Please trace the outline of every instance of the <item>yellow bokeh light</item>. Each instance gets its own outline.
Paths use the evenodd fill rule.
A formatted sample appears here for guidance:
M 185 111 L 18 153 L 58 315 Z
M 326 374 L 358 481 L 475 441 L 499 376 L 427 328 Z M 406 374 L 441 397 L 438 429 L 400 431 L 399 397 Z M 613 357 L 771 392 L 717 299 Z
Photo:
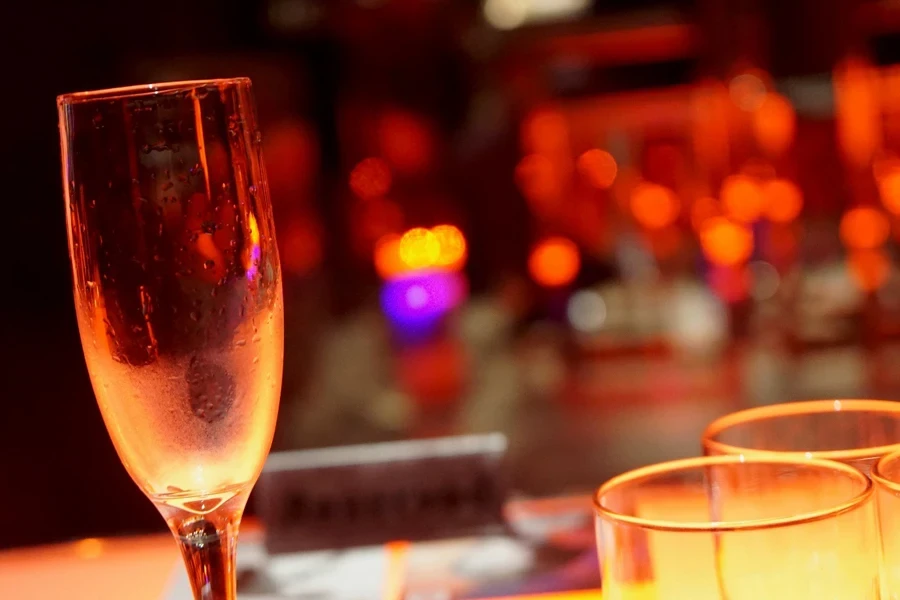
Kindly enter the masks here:
M 732 222 L 723 217 L 714 217 L 707 220 L 701 227 L 700 236 L 701 245 L 704 253 L 710 262 L 722 266 L 734 266 L 746 262 L 752 254 L 754 244 L 752 232 L 746 227 L 740 224 Z
M 441 247 L 439 240 L 431 230 L 421 227 L 417 227 L 407 231 L 401 238 L 399 245 L 399 256 L 410 269 L 419 269 L 433 266 L 440 257 Z
M 467 248 L 465 237 L 457 227 L 447 224 L 434 226 L 431 230 L 438 242 L 439 248 L 439 253 L 437 258 L 434 262 L 435 266 L 451 268 L 457 268 L 461 267 L 466 258 Z

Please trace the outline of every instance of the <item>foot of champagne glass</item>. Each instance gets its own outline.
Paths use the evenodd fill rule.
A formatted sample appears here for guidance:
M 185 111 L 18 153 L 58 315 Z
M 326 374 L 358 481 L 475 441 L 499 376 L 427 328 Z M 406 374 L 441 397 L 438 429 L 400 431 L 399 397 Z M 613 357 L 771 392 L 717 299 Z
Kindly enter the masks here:
M 239 525 L 249 492 L 242 492 L 223 502 L 215 498 L 182 502 L 164 501 L 154 501 L 165 518 L 178 544 L 183 557 L 195 600 L 233 600 L 237 599 L 236 584 L 236 549 Z M 210 502 L 216 507 L 210 509 Z

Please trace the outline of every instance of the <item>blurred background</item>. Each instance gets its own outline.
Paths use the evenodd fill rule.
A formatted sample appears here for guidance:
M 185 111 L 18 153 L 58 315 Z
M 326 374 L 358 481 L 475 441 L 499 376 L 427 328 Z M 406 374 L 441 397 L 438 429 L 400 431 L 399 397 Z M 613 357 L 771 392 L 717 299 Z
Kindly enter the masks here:
M 0 158 L 5 199 L 0 248 L 11 264 L 0 297 L 0 548 L 81 537 L 164 530 L 165 524 L 124 471 L 103 426 L 85 368 L 71 298 L 54 98 L 59 93 L 157 81 L 248 75 L 254 80 L 285 277 L 286 355 L 276 450 L 490 432 L 507 434 L 513 489 L 522 496 L 539 497 L 587 491 L 617 471 L 699 452 L 699 435 L 707 421 L 738 408 L 802 398 L 900 396 L 900 279 L 895 258 L 900 240 L 900 0 L 191 0 L 161 6 L 104 0 L 93 3 L 17 3 L 0 39 L 4 61 Z

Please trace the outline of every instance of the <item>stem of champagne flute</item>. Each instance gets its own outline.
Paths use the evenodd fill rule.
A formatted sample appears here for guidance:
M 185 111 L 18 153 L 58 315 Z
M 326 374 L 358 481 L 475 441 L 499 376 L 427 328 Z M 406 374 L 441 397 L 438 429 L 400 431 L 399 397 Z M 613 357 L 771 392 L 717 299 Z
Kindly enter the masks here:
M 246 501 L 246 494 L 241 494 L 206 514 L 200 514 L 168 505 L 158 507 L 165 517 L 182 554 L 195 600 L 233 600 L 237 599 L 236 584 L 236 549 L 239 526 Z
M 184 559 L 195 600 L 236 600 L 236 546 L 238 530 L 238 522 L 230 522 L 221 529 L 205 518 L 201 517 L 195 520 L 183 524 L 175 535 Z

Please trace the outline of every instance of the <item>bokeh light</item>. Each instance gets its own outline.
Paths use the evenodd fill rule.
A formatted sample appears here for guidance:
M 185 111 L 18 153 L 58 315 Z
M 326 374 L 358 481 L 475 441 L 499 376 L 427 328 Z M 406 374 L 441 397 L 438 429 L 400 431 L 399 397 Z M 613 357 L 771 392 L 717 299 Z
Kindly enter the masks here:
M 376 242 L 374 252 L 374 263 L 376 271 L 383 279 L 390 279 L 408 270 L 407 266 L 400 256 L 400 244 L 401 236 L 396 234 L 387 234 Z
M 892 213 L 896 215 L 900 215 L 900 168 L 886 173 L 878 180 L 879 191 L 881 199 L 886 208 Z
M 849 254 L 847 261 L 848 268 L 853 279 L 862 291 L 874 292 L 883 286 L 890 274 L 891 264 L 890 259 L 882 249 L 854 249 Z
M 745 223 L 752 223 L 759 219 L 764 206 L 764 197 L 761 187 L 755 178 L 745 175 L 737 174 L 726 177 L 722 184 L 721 193 L 722 204 L 724 213 L 733 220 Z
M 642 225 L 650 229 L 659 229 L 670 225 L 677 219 L 680 209 L 680 203 L 675 193 L 668 187 L 653 183 L 641 182 L 632 190 L 630 205 L 636 220 Z
M 561 237 L 551 237 L 541 241 L 533 248 L 528 261 L 529 271 L 534 281 L 543 286 L 550 287 L 565 286 L 572 282 L 578 274 L 580 267 L 580 255 L 577 247 L 571 240 Z
M 421 227 L 417 227 L 407 231 L 401 238 L 399 248 L 400 259 L 411 269 L 419 269 L 433 266 L 440 256 L 441 247 L 437 237 L 431 230 Z
M 520 190 L 533 209 L 538 210 L 545 210 L 553 208 L 561 197 L 561 186 L 557 172 L 552 162 L 545 156 L 538 154 L 529 154 L 522 158 L 515 169 L 515 180 Z
M 790 146 L 794 139 L 796 130 L 796 118 L 794 109 L 788 99 L 776 93 L 767 93 L 753 115 L 753 128 L 757 141 L 761 148 L 771 156 L 779 156 Z
M 600 189 L 608 189 L 614 183 L 617 173 L 617 164 L 613 156 L 608 152 L 598 149 L 591 149 L 580 155 L 576 164 L 579 173 L 594 187 Z
M 735 104 L 741 109 L 750 112 L 754 111 L 761 107 L 767 95 L 767 86 L 764 77 L 765 74 L 760 71 L 753 70 L 738 75 L 732 78 L 729 84 L 729 94 Z
M 434 226 L 431 231 L 437 240 L 439 247 L 438 257 L 434 262 L 434 266 L 456 269 L 460 268 L 465 261 L 467 253 L 467 246 L 465 238 L 462 232 L 456 226 L 448 224 Z
M 397 110 L 385 113 L 380 119 L 378 131 L 381 153 L 396 170 L 405 173 L 415 173 L 423 171 L 429 168 L 434 160 L 435 148 L 435 138 L 430 125 L 422 116 Z
M 374 198 L 384 196 L 390 190 L 392 179 L 389 165 L 382 158 L 370 157 L 361 161 L 352 169 L 349 179 L 349 186 L 357 196 L 363 199 Z
M 840 223 L 840 237 L 846 247 L 854 249 L 872 249 L 880 247 L 890 235 L 890 225 L 884 214 L 874 207 L 863 206 L 850 209 L 843 216 Z
M 601 330 L 606 322 L 607 314 L 607 306 L 601 294 L 596 291 L 587 289 L 575 292 L 568 301 L 566 314 L 570 324 L 577 331 L 587 334 L 595 333 Z
M 723 217 L 714 217 L 709 219 L 702 225 L 700 233 L 701 246 L 704 254 L 711 263 L 722 266 L 735 266 L 746 262 L 752 254 L 754 246 L 753 233 L 745 226 L 731 221 Z
M 788 223 L 796 219 L 800 214 L 803 204 L 802 192 L 797 185 L 787 179 L 775 178 L 762 185 L 762 194 L 764 199 L 763 210 L 764 216 L 772 222 L 781 223 Z

